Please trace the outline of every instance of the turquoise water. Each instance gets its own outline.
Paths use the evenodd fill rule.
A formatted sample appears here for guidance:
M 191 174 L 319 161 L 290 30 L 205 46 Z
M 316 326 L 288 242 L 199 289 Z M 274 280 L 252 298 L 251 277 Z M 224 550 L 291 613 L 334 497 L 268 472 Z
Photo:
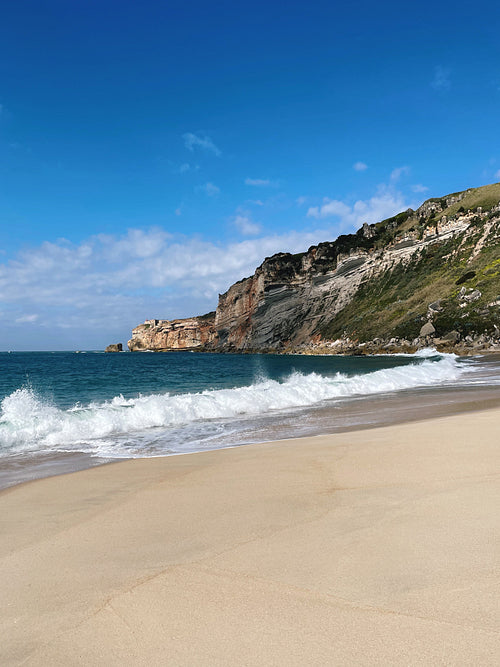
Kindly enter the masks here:
M 0 466 L 11 461 L 36 463 L 38 457 L 80 455 L 102 460 L 182 453 L 353 427 L 377 421 L 377 412 L 396 397 L 406 397 L 407 407 L 419 392 L 431 392 L 433 401 L 446 390 L 499 388 L 499 364 L 490 360 L 463 360 L 429 350 L 416 355 L 367 357 L 197 354 L 188 352 L 119 354 L 58 352 L 22 352 L 0 353 Z
M 141 394 L 165 393 L 182 394 L 247 386 L 266 378 L 283 382 L 295 371 L 305 374 L 316 373 L 326 377 L 335 377 L 338 372 L 348 376 L 368 374 L 378 370 L 409 367 L 415 364 L 415 358 L 398 356 L 348 357 L 262 355 L 254 354 L 203 354 L 187 352 L 177 352 L 157 354 L 139 353 L 106 354 L 101 352 L 13 352 L 0 354 L 0 400 L 22 387 L 28 387 L 38 396 L 61 408 L 69 408 L 78 403 L 103 402 L 120 395 L 131 399 Z M 417 363 L 422 363 L 424 359 L 420 358 Z

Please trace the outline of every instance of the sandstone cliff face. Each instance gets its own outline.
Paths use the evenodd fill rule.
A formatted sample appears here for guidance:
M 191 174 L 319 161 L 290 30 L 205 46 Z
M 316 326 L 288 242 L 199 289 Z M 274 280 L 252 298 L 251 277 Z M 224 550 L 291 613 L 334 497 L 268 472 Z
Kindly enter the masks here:
M 174 320 L 149 320 L 132 330 L 132 338 L 128 342 L 129 351 L 141 351 L 150 350 L 157 351 L 194 349 L 204 347 L 215 342 L 217 335 L 214 325 L 214 313 L 208 316 Z
M 215 326 L 218 332 L 220 346 L 242 350 L 270 348 L 274 349 L 299 345 L 312 339 L 322 321 L 328 320 L 346 304 L 365 276 L 373 271 L 374 261 L 365 250 L 359 249 L 347 256 L 338 253 L 331 243 L 312 248 L 302 256 L 281 254 L 265 260 L 253 276 L 232 286 L 226 293 L 220 296 L 216 313 Z
M 237 283 L 219 297 L 215 325 L 219 336 L 218 345 L 224 349 L 294 349 L 350 335 L 364 341 L 377 336 L 390 337 L 396 332 L 404 337 L 418 337 L 424 323 L 430 319 L 438 320 L 441 333 L 468 325 L 483 333 L 488 326 L 494 334 L 500 323 L 500 310 L 490 298 L 500 286 L 497 268 L 488 265 L 488 257 L 500 262 L 500 184 L 458 193 L 440 200 L 428 200 L 416 211 L 409 210 L 377 225 L 365 225 L 355 234 L 340 237 L 334 242 L 323 243 L 297 255 L 282 253 L 266 259 L 253 276 Z M 482 307 L 460 311 L 464 306 L 455 288 L 455 281 L 464 272 L 463 267 L 475 262 L 483 250 L 487 251 L 478 263 L 480 271 L 474 283 L 484 287 Z M 442 299 L 444 305 L 440 310 L 432 311 L 425 300 Z M 467 210 L 461 204 L 486 202 L 487 207 L 479 206 Z M 366 319 L 379 324 L 381 330 L 366 328 Z M 334 325 L 345 322 L 346 330 Z
M 236 283 L 224 294 L 220 295 L 215 317 L 168 321 L 151 320 L 133 330 L 130 350 L 205 349 L 234 350 L 264 350 L 296 349 L 306 345 L 316 345 L 346 337 L 360 341 L 393 336 L 418 337 L 424 323 L 433 320 L 440 336 L 452 330 L 461 330 L 463 338 L 470 332 L 500 331 L 500 257 L 500 183 L 426 201 L 417 211 L 409 210 L 375 225 L 365 225 L 355 234 L 341 236 L 334 242 L 326 242 L 295 255 L 280 253 L 264 260 L 253 275 Z M 455 286 L 468 267 L 473 270 L 466 289 L 480 295 L 478 303 L 463 301 Z M 435 310 L 427 305 L 437 299 L 440 305 Z

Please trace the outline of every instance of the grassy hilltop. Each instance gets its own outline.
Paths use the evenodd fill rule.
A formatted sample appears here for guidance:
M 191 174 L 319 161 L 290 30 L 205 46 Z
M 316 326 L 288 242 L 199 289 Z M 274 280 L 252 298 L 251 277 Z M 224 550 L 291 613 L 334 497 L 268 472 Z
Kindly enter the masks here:
M 378 337 L 386 338 L 392 336 L 408 339 L 416 338 L 429 314 L 438 337 L 455 330 L 462 336 L 482 334 L 497 335 L 500 324 L 500 182 L 439 198 L 428 199 L 417 211 L 408 210 L 372 226 L 373 234 L 370 244 L 372 248 L 397 247 L 398 242 L 410 238 L 415 240 L 432 239 L 433 232 L 443 226 L 462 219 L 469 222 L 468 228 L 442 240 L 436 234 L 436 240 L 414 254 L 408 264 L 399 263 L 364 282 L 348 305 L 319 330 L 324 339 L 335 339 L 346 335 L 361 342 Z

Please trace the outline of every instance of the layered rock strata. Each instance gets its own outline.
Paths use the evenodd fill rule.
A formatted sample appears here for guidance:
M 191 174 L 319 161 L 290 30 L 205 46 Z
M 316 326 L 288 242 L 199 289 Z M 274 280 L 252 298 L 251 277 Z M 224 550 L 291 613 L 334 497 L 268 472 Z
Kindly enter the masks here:
M 220 296 L 215 317 L 168 321 L 150 320 L 135 329 L 129 345 L 130 350 L 211 349 L 227 351 L 318 349 L 323 346 L 345 351 L 346 346 L 337 342 L 348 339 L 351 350 L 364 343 L 367 350 L 377 349 L 377 343 L 366 346 L 373 339 L 405 341 L 403 345 L 414 347 L 434 336 L 439 340 L 451 330 L 459 330 L 457 344 L 469 335 L 476 336 L 487 334 L 495 340 L 500 324 L 500 302 L 491 297 L 500 286 L 500 183 L 428 201 L 415 211 L 409 210 L 380 223 L 364 226 L 355 234 L 340 236 L 336 241 L 321 243 L 300 254 L 280 253 L 265 259 L 252 276 L 236 283 Z
M 188 350 L 205 347 L 213 343 L 218 338 L 214 325 L 214 312 L 207 316 L 173 320 L 149 320 L 133 329 L 131 338 L 128 342 L 129 351 L 148 351 Z

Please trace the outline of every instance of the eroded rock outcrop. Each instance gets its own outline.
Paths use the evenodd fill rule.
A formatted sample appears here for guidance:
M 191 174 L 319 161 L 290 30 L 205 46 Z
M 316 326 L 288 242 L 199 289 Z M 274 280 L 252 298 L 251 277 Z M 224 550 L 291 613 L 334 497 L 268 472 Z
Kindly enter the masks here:
M 173 320 L 149 320 L 133 329 L 131 338 L 128 342 L 129 351 L 144 351 L 148 350 L 157 351 L 200 349 L 214 344 L 217 338 L 217 333 L 214 326 L 215 313 L 210 313 L 205 316 Z
M 234 285 L 224 294 L 220 296 L 216 313 L 215 324 L 219 337 L 219 346 L 233 349 L 277 349 L 301 344 L 311 339 L 322 322 L 327 320 L 347 303 L 367 272 L 363 267 L 366 263 L 370 273 L 371 265 L 369 252 L 363 248 L 355 248 L 349 253 L 342 253 L 336 243 L 325 243 L 313 247 L 306 253 L 295 255 L 281 253 L 265 260 L 252 276 Z
M 111 344 L 106 347 L 105 350 L 106 353 L 111 353 L 122 352 L 122 343 L 119 343 L 115 344 Z

